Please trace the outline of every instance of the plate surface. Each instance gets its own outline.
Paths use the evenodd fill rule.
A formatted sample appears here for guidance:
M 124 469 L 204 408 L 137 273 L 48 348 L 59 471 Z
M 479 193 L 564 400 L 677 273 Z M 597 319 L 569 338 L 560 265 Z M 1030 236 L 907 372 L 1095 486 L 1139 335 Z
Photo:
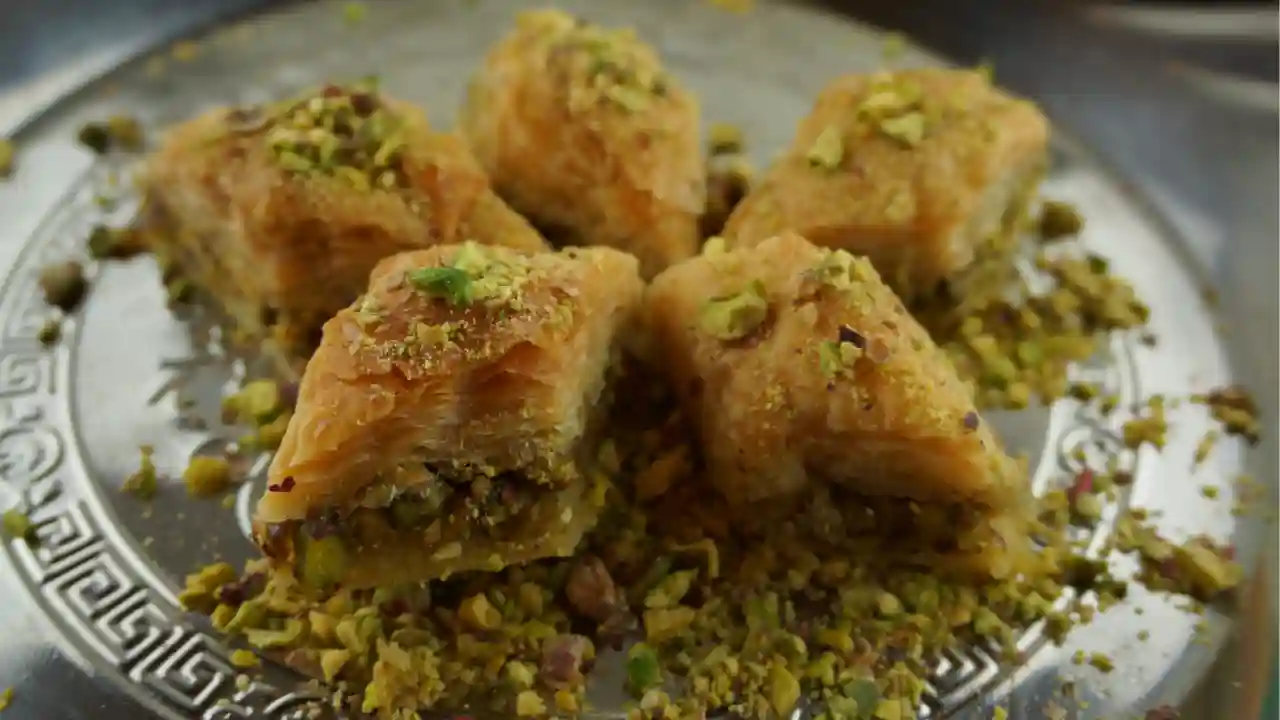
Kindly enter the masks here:
M 135 158 L 93 159 L 73 143 L 79 123 L 125 111 L 155 130 L 213 105 L 261 103 L 329 78 L 352 79 L 376 73 L 390 93 L 423 104 L 437 125 L 449 125 L 470 71 L 524 3 L 507 0 L 435 2 L 388 0 L 372 4 L 362 24 L 345 23 L 340 4 L 307 4 L 220 29 L 177 60 L 170 52 L 127 65 L 54 106 L 20 134 L 21 166 L 15 181 L 0 186 L 0 238 L 22 246 L 0 290 L 0 507 L 23 506 L 39 527 L 39 546 L 7 542 L 0 563 L 0 619 L 9 634 L 0 653 L 0 681 L 17 689 L 12 715 L 22 718 L 303 718 L 308 697 L 287 671 L 269 670 L 263 678 L 238 678 L 219 639 L 180 611 L 174 597 L 185 573 L 218 557 L 237 564 L 253 552 L 246 538 L 248 513 L 266 457 L 246 458 L 249 476 L 230 507 L 189 498 L 177 479 L 190 456 L 223 448 L 239 434 L 218 422 L 218 396 L 255 371 L 251 359 L 230 357 L 198 309 L 176 317 L 166 308 L 157 270 L 150 258 L 91 266 L 92 290 L 83 308 L 63 323 L 63 341 L 48 351 L 35 338 L 52 311 L 40 301 L 35 278 L 44 263 L 84 256 L 84 240 L 95 223 L 124 224 L 136 207 L 124 179 Z M 1265 539 L 1261 524 L 1232 515 L 1234 483 L 1247 457 L 1234 442 L 1224 443 L 1193 473 L 1192 449 L 1211 424 L 1199 409 L 1175 410 L 1165 452 L 1123 452 L 1117 433 L 1137 402 L 1155 393 L 1178 397 L 1232 383 L 1233 359 L 1201 291 L 1202 281 L 1164 223 L 1083 149 L 1060 139 L 1044 194 L 1077 203 L 1089 219 L 1082 243 L 1106 256 L 1152 308 L 1156 347 L 1117 337 L 1105 357 L 1074 371 L 1120 396 L 1121 411 L 1105 418 L 1071 403 L 992 419 L 1011 446 L 1032 456 L 1038 488 L 1079 464 L 1075 451 L 1120 454 L 1137 479 L 1120 503 L 1157 511 L 1161 531 L 1175 539 L 1201 533 L 1232 542 L 1249 568 Z M 701 98 L 706 119 L 742 126 L 758 165 L 782 149 L 820 86 L 840 72 L 874 69 L 881 64 L 883 39 L 877 31 L 810 9 L 767 2 L 743 17 L 685 0 L 555 2 L 603 23 L 635 26 Z M 986 718 L 997 701 L 1015 718 L 1037 717 L 1065 680 L 1075 683 L 1079 717 L 1124 717 L 1182 697 L 1206 670 L 1232 623 L 1221 614 L 1186 614 L 1174 599 L 1135 588 L 1127 602 L 1073 633 L 1064 647 L 1049 646 L 1034 628 L 1020 640 L 1030 659 L 1020 668 L 999 667 L 980 647 L 941 659 L 927 712 L 935 717 Z M 151 504 L 118 491 L 144 444 L 152 445 L 166 484 Z M 1107 675 L 1071 662 L 1079 650 L 1111 655 L 1118 669 Z M 910 49 L 899 65 L 941 62 Z M 1119 508 L 1112 507 L 1094 540 L 1101 544 Z M 1220 486 L 1219 500 L 1208 503 L 1200 493 L 1206 483 Z M 621 707 L 608 693 L 596 697 L 597 708 Z

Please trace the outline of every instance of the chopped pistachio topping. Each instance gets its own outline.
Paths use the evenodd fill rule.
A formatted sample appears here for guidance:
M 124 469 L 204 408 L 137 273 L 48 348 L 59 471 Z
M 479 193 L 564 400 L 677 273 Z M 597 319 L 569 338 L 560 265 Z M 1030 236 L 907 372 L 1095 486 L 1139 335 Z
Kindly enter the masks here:
M 280 167 L 292 174 L 320 174 L 336 178 L 358 190 L 393 190 L 406 184 L 403 165 L 405 143 L 403 123 L 376 91 L 362 85 L 347 87 L 327 84 L 318 91 L 296 100 L 268 108 L 231 111 L 227 118 L 228 129 L 233 132 L 244 132 L 247 125 L 253 132 L 265 127 L 264 140 Z
M 922 110 L 923 93 L 919 88 L 891 74 L 884 74 L 874 79 L 869 93 L 862 98 L 856 110 L 858 118 L 889 138 L 908 148 L 912 148 L 920 144 L 927 134 L 928 118 Z
M 807 151 L 806 156 L 810 165 L 830 171 L 839 169 L 844 156 L 844 149 L 842 131 L 835 125 L 824 128 Z
M 863 348 L 858 347 L 855 343 L 847 341 L 827 341 L 820 344 L 818 350 L 820 369 L 828 379 L 833 379 L 847 372 L 853 368 L 858 358 L 863 356 Z
M 485 246 L 469 241 L 461 246 L 448 265 L 408 271 L 405 281 L 427 295 L 444 299 L 456 307 L 481 303 L 492 309 L 521 310 L 525 308 L 524 289 L 533 276 L 535 262 L 526 256 L 504 256 L 491 252 Z M 411 328 L 410 344 L 427 348 L 439 346 L 449 342 L 457 328 L 448 324 L 434 327 L 420 324 Z
M 764 286 L 760 281 L 754 281 L 746 289 L 734 294 L 710 299 L 703 306 L 700 313 L 700 325 L 703 331 L 715 338 L 726 341 L 738 340 L 750 334 L 762 325 L 768 316 L 769 304 Z
M 429 267 L 409 272 L 407 276 L 409 282 L 416 288 L 432 296 L 446 299 L 452 306 L 463 306 L 470 304 L 472 297 L 472 280 L 466 272 L 454 267 Z
M 670 82 L 661 68 L 655 53 L 629 29 L 609 29 L 575 19 L 558 10 L 527 13 L 525 21 L 548 39 L 549 54 L 553 62 L 567 62 L 570 91 L 569 101 L 571 109 L 582 110 L 602 104 L 619 108 L 628 113 L 642 112 L 650 107 L 656 98 L 666 96 Z
M 918 111 L 914 111 L 899 116 L 880 119 L 878 127 L 882 133 L 907 147 L 915 147 L 922 141 L 925 135 L 925 128 L 926 120 L 924 114 Z
M 874 276 L 874 269 L 865 258 L 856 257 L 843 250 L 825 251 L 820 261 L 806 274 L 809 278 L 822 286 L 843 292 L 849 292 Z

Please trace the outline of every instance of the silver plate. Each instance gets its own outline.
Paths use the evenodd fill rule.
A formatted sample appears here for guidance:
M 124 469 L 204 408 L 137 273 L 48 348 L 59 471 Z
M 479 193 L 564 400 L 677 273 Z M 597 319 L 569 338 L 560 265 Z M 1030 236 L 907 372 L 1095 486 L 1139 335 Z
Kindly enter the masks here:
M 151 129 L 181 120 L 209 106 L 261 102 L 325 79 L 379 74 L 389 92 L 424 104 L 435 123 L 446 125 L 483 50 L 509 27 L 517 1 L 433 2 L 387 0 L 372 5 L 363 24 L 345 24 L 339 4 L 308 4 L 227 27 L 202 40 L 191 60 L 127 64 L 34 119 L 18 138 L 22 152 L 17 180 L 0 186 L 0 236 L 22 244 L 0 292 L 0 507 L 23 506 L 39 526 L 39 546 L 8 542 L 0 561 L 1 615 L 7 636 L 0 652 L 0 684 L 17 688 L 9 718 L 303 718 L 308 699 L 289 672 L 270 668 L 263 677 L 238 678 L 219 639 L 179 610 L 174 596 L 184 574 L 217 557 L 237 563 L 250 555 L 246 518 L 266 457 L 244 458 L 252 479 L 239 489 L 234 507 L 189 499 L 176 479 L 190 456 L 224 448 L 237 434 L 216 418 L 219 393 L 253 372 L 252 362 L 225 354 L 210 323 L 195 310 L 180 318 L 167 311 L 155 264 L 147 258 L 92 266 L 92 291 L 83 309 L 63 323 L 63 342 L 53 350 L 42 349 L 35 334 L 52 312 L 40 302 L 34 279 L 43 263 L 84 255 L 84 239 L 95 222 L 126 223 L 136 202 L 117 183 L 135 159 L 116 157 L 95 161 L 72 142 L 79 123 L 121 111 L 138 116 Z M 1232 541 L 1247 568 L 1260 556 L 1266 536 L 1258 522 L 1232 517 L 1233 483 L 1249 458 L 1235 442 L 1224 443 L 1193 473 L 1191 450 L 1210 425 L 1202 413 L 1187 407 L 1175 411 L 1166 452 L 1127 453 L 1116 436 L 1134 403 L 1156 392 L 1177 397 L 1231 383 L 1237 361 L 1202 296 L 1199 272 L 1165 222 L 1082 148 L 1060 138 L 1045 194 L 1078 203 L 1089 217 L 1083 243 L 1107 256 L 1152 307 L 1156 348 L 1117 337 L 1105 358 L 1074 371 L 1120 395 L 1123 410 L 1105 419 L 1071 404 L 994 419 L 1011 445 L 1034 456 L 1037 486 L 1075 466 L 1074 449 L 1120 453 L 1137 478 L 1121 504 L 1157 510 L 1162 531 L 1176 538 L 1201 533 Z M 557 2 L 603 23 L 635 26 L 702 98 L 705 118 L 741 125 L 760 164 L 783 147 L 820 86 L 838 72 L 873 69 L 881 62 L 882 37 L 875 30 L 807 8 L 766 3 L 747 16 L 735 16 L 689 0 Z M 1128 601 L 1073 633 L 1064 647 L 1050 646 L 1033 628 L 1020 641 L 1030 659 L 1019 668 L 1000 667 L 981 647 L 941 658 L 927 712 L 935 717 L 986 718 L 997 702 L 1015 718 L 1039 717 L 1064 680 L 1075 683 L 1079 717 L 1119 717 L 1182 698 L 1209 666 L 1232 624 L 1225 615 L 1188 615 L 1174 599 L 1135 588 Z M 144 443 L 156 446 L 156 462 L 170 481 L 150 505 L 118 491 Z M 1106 675 L 1070 662 L 1075 651 L 1108 653 L 1120 669 Z M 619 705 L 601 681 L 592 689 L 599 708 Z M 1199 492 L 1205 483 L 1221 486 L 1221 499 L 1208 503 Z M 913 48 L 900 64 L 939 62 Z M 1118 508 L 1111 508 L 1095 539 L 1103 541 Z M 1274 419 L 1274 396 L 1264 405 Z

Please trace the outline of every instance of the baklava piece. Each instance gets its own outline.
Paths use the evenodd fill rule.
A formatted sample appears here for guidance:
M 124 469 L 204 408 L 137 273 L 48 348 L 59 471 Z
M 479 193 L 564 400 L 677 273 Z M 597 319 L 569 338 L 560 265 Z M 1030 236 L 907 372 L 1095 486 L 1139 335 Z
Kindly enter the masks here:
M 149 163 L 144 179 L 145 203 L 142 223 L 155 253 L 165 268 L 207 292 L 226 309 L 237 330 L 249 339 L 266 341 L 296 372 L 315 346 L 322 324 L 361 293 L 376 262 L 394 253 L 467 240 L 533 250 L 546 247 L 538 232 L 493 193 L 484 174 L 459 137 L 431 131 L 422 111 L 370 89 L 329 85 L 303 97 L 251 109 L 217 109 L 173 129 Z
M 791 147 L 768 171 L 731 216 L 723 233 L 730 247 L 748 247 L 787 230 L 796 231 L 815 244 L 868 257 L 884 280 L 912 307 L 953 304 L 991 296 L 1012 276 L 1012 258 L 1036 188 L 1045 170 L 1049 124 L 1033 103 L 1016 99 L 995 88 L 984 73 L 969 70 L 921 69 L 842 76 L 823 89 L 809 115 L 801 121 Z
M 515 30 L 492 49 L 470 86 L 460 126 L 500 195 L 547 233 L 552 240 L 577 245 L 608 245 L 637 255 L 645 278 L 697 252 L 700 218 L 705 200 L 705 172 L 699 144 L 699 110 L 695 97 L 664 72 L 653 49 L 639 41 L 631 31 L 599 28 L 553 9 L 521 13 Z
M 595 521 L 603 495 L 590 462 L 602 437 L 598 425 L 607 401 L 607 376 L 617 350 L 616 339 L 640 300 L 642 285 L 634 257 L 608 248 L 571 249 L 555 253 L 530 253 L 469 243 L 400 254 L 380 262 L 372 273 L 367 293 L 324 325 L 322 342 L 303 374 L 296 409 L 269 471 L 269 488 L 256 507 L 255 534 L 266 555 L 313 587 L 379 587 L 437 578 L 465 570 L 496 569 L 537 558 L 568 555 Z
M 653 362 L 667 371 L 686 412 L 698 427 L 711 482 L 732 503 L 744 506 L 763 501 L 775 506 L 814 490 L 863 497 L 866 501 L 840 504 L 871 509 L 871 529 L 887 530 L 899 550 L 911 548 L 912 516 L 925 508 L 939 519 L 930 533 L 916 532 L 916 554 L 971 558 L 970 564 L 996 573 L 1006 566 L 1010 548 L 1018 544 L 1017 522 L 1028 494 L 1024 477 L 975 410 L 971 394 L 946 357 L 865 258 L 815 246 L 792 232 L 744 249 L 725 250 L 719 241 L 710 242 L 701 256 L 670 268 L 654 280 L 646 295 L 644 317 L 652 336 Z

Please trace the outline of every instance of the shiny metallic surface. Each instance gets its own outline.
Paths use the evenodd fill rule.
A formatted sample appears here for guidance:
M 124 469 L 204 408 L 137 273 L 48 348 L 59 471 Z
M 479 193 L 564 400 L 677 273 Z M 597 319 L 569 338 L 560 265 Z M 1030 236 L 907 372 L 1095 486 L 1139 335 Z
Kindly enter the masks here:
M 83 241 L 94 222 L 126 222 L 134 203 L 124 181 L 135 158 L 94 159 L 73 143 L 78 124 L 118 112 L 136 114 L 152 129 L 180 120 L 209 105 L 263 101 L 328 77 L 353 78 L 377 72 L 391 93 L 423 103 L 436 124 L 449 123 L 467 75 L 488 44 L 508 28 L 516 0 L 373 1 L 362 24 L 345 24 L 339 2 L 293 6 L 216 29 L 183 61 L 166 49 L 169 35 L 253 3 L 201 1 L 177 9 L 151 1 L 153 24 L 126 23 L 97 46 L 82 34 L 85 52 L 41 72 L 20 67 L 0 80 L 0 133 L 18 128 L 19 172 L 0 191 L 0 506 L 21 506 L 40 526 L 38 547 L 7 541 L 0 562 L 0 686 L 16 690 L 5 718 L 303 718 L 307 695 L 285 670 L 239 680 L 219 640 L 178 610 L 173 599 L 185 573 L 217 556 L 237 562 L 252 552 L 243 534 L 248 501 L 262 488 L 248 481 L 231 507 L 188 498 L 177 478 L 191 454 L 222 448 L 238 434 L 218 421 L 217 397 L 225 386 L 254 371 L 252 359 L 227 356 L 199 311 L 171 314 L 150 259 L 91 266 L 93 288 L 84 308 L 65 322 L 59 347 L 43 350 L 34 335 L 51 312 L 39 301 L 34 279 L 43 263 L 84 255 Z M 1126 411 L 1106 419 L 1068 405 L 994 419 L 1011 444 L 1036 458 L 1038 485 L 1072 462 L 1073 449 L 1117 451 L 1116 433 L 1134 401 L 1157 392 L 1176 397 L 1237 381 L 1254 390 L 1270 422 L 1276 420 L 1276 117 L 1268 109 L 1209 96 L 1104 21 L 1027 1 L 920 4 L 867 1 L 857 11 L 876 24 L 908 32 L 957 61 L 994 59 L 999 80 L 1045 104 L 1061 136 L 1045 195 L 1077 202 L 1089 217 L 1083 243 L 1107 256 L 1152 306 L 1156 348 L 1118 339 L 1104 358 L 1076 370 L 1120 394 Z M 1031 631 L 1021 641 L 1030 658 L 1020 668 L 1000 668 L 980 647 L 941 660 L 927 712 L 935 717 L 988 718 L 997 702 L 1015 718 L 1043 718 L 1049 705 L 1063 706 L 1071 717 L 1128 717 L 1160 703 L 1179 703 L 1207 676 L 1234 628 L 1247 640 L 1275 616 L 1274 593 L 1262 595 L 1261 610 L 1238 616 L 1188 614 L 1173 599 L 1136 589 L 1127 602 L 1078 630 L 1058 649 Z M 818 88 L 835 73 L 877 67 L 882 45 L 879 33 L 827 9 L 767 2 L 741 17 L 688 0 L 555 2 L 602 22 L 635 25 L 702 98 L 706 118 L 742 125 L 760 163 L 781 149 Z M 1123 455 L 1138 479 L 1122 503 L 1159 511 L 1161 529 L 1176 538 L 1202 532 L 1233 541 L 1246 566 L 1274 567 L 1274 527 L 1231 513 L 1234 476 L 1248 471 L 1266 485 L 1273 506 L 1277 473 L 1275 425 L 1251 451 L 1225 442 L 1199 470 L 1190 471 L 1192 448 L 1209 425 L 1202 413 L 1186 405 L 1172 413 L 1168 449 Z M 140 444 L 152 444 L 166 483 L 149 505 L 118 490 L 137 465 Z M 1250 717 L 1231 685 L 1255 668 L 1233 668 L 1209 687 L 1204 717 Z M 1118 670 L 1107 675 L 1070 661 L 1076 651 L 1108 653 Z M 7 73 L 26 55 L 13 52 L 8 21 L 0 26 L 0 69 Z M 600 682 L 593 692 L 601 711 L 619 709 L 619 698 Z M 158 54 L 106 72 L 124 56 L 154 46 Z M 1211 504 L 1199 492 L 1206 483 L 1221 486 L 1222 497 Z M 912 50 L 902 63 L 938 62 L 938 57 Z M 1062 682 L 1073 682 L 1078 705 L 1060 696 Z M 1203 297 L 1210 285 L 1220 290 L 1216 312 Z M 266 458 L 243 457 L 252 478 Z M 48 17 L 21 30 L 52 32 Z

